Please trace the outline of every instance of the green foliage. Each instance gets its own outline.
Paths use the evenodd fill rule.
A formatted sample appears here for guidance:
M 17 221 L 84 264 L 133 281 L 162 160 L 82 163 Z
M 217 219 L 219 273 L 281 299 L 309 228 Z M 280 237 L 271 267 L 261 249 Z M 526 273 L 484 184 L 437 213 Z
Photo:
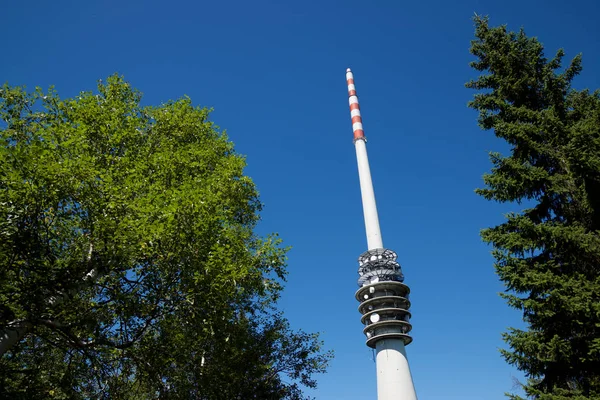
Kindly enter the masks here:
M 98 85 L 98 94 L 87 92 L 62 101 L 53 89 L 28 93 L 24 89 L 5 85 L 0 89 L 0 345 L 15 323 L 25 324 L 24 335 L 0 357 L 0 397 L 19 399 L 53 398 L 60 399 L 114 398 L 125 399 L 232 399 L 237 398 L 302 399 L 301 386 L 315 387 L 313 374 L 323 372 L 331 355 L 323 352 L 317 335 L 291 331 L 285 318 L 274 307 L 286 275 L 284 250 L 276 236 L 261 238 L 253 233 L 261 207 L 253 181 L 242 173 L 246 160 L 234 151 L 233 144 L 209 120 L 209 109 L 194 107 L 188 97 L 156 107 L 140 107 L 141 95 L 120 77 L 113 76 Z
M 522 386 L 529 398 L 549 400 L 568 399 L 600 399 L 600 92 L 578 91 L 571 87 L 572 79 L 581 72 L 581 56 L 576 56 L 566 69 L 562 68 L 563 51 L 559 50 L 552 59 L 545 58 L 543 45 L 535 38 L 528 37 L 523 30 L 517 33 L 507 31 L 505 26 L 489 27 L 487 18 L 475 17 L 476 39 L 471 44 L 471 52 L 478 59 L 470 64 L 475 70 L 485 73 L 465 86 L 479 91 L 469 105 L 479 112 L 479 125 L 486 130 L 491 130 L 511 146 L 510 156 L 491 153 L 492 171 L 484 176 L 486 187 L 476 191 L 487 199 L 502 202 L 526 202 L 533 205 L 521 213 L 508 215 L 505 223 L 482 231 L 483 240 L 494 245 L 497 273 L 507 288 L 503 296 L 511 307 L 521 310 L 528 330 L 511 329 L 503 335 L 511 350 L 502 350 L 504 358 L 528 376 L 529 380 Z

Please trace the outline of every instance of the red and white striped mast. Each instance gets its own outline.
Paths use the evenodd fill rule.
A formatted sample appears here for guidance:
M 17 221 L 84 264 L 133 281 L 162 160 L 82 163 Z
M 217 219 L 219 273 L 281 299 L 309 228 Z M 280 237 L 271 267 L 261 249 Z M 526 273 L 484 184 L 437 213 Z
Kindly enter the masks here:
M 409 323 L 410 313 L 409 288 L 403 283 L 404 279 L 395 251 L 384 248 L 381 233 L 370 169 L 361 114 L 352 72 L 349 67 L 346 72 L 349 101 L 357 160 L 368 249 L 359 256 L 359 288 L 355 295 L 356 299 L 360 302 L 359 309 L 362 315 L 361 320 L 365 327 L 363 331 L 367 338 L 366 345 L 376 350 L 376 360 L 378 400 L 416 400 L 417 398 L 405 350 L 405 346 L 413 341 L 409 333 L 413 326 Z

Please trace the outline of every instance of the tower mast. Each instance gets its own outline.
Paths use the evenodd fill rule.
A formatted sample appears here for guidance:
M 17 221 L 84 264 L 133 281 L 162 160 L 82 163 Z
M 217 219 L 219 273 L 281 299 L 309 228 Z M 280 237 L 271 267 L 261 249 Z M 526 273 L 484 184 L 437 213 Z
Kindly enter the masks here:
M 364 133 L 361 114 L 352 71 L 348 68 L 346 73 L 349 101 L 361 192 L 368 250 L 359 256 L 358 283 L 360 287 L 354 296 L 360 302 L 359 311 L 362 315 L 361 322 L 365 326 L 363 330 L 367 338 L 366 345 L 376 350 L 377 388 L 378 400 L 417 400 L 405 348 L 413 340 L 409 334 L 412 327 L 409 322 L 410 314 L 409 288 L 403 283 L 404 279 L 400 266 L 396 260 L 398 256 L 394 251 L 384 248 L 381 234 Z

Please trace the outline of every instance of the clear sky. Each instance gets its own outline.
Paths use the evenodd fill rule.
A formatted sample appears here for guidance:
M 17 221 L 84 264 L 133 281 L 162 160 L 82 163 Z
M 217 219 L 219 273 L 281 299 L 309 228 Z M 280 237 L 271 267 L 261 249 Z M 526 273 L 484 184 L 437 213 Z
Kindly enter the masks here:
M 420 400 L 501 399 L 523 375 L 504 363 L 496 349 L 504 345 L 499 335 L 508 326 L 520 324 L 520 313 L 509 309 L 496 294 L 503 289 L 494 273 L 489 249 L 479 238 L 479 229 L 502 222 L 502 213 L 519 210 L 518 206 L 491 204 L 473 193 L 482 183 L 481 175 L 490 169 L 487 151 L 507 149 L 502 143 L 476 126 L 476 113 L 465 106 L 473 94 L 463 86 L 475 73 L 468 67 L 473 13 L 490 15 L 492 25 L 507 23 L 512 30 L 524 26 L 528 34 L 540 37 L 550 55 L 563 46 L 569 58 L 582 51 L 585 69 L 575 86 L 600 88 L 600 28 L 596 25 L 600 9 L 599 1 L 398 1 L 266 0 L 244 1 L 164 1 L 134 0 L 74 1 L 0 1 L 0 18 L 3 37 L 0 53 L 0 81 L 30 87 L 55 85 L 61 96 L 73 96 L 84 90 L 94 90 L 96 81 L 117 71 L 145 94 L 145 104 L 156 104 L 188 94 L 196 104 L 214 107 L 213 121 L 226 130 L 248 161 L 247 173 L 256 180 L 265 206 L 260 232 L 277 231 L 293 249 L 289 254 L 289 279 L 281 305 L 295 328 L 322 332 L 327 347 L 337 352 L 328 374 L 320 376 L 316 399 L 376 399 L 375 365 L 371 351 L 365 346 L 354 293 L 357 288 L 357 257 L 366 246 L 345 79 L 345 68 L 352 67 L 360 100 L 385 246 L 397 252 L 411 291 L 414 342 L 406 348 Z

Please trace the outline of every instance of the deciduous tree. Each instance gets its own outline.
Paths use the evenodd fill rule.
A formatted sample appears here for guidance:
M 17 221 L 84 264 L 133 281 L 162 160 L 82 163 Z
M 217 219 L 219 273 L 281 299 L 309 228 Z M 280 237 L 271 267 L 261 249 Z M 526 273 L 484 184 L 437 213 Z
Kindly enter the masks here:
M 29 92 L 20 87 L 2 86 L 0 99 L 0 396 L 13 399 L 58 398 L 108 398 L 131 399 L 165 398 L 230 399 L 238 398 L 291 399 L 302 398 L 301 386 L 315 386 L 314 373 L 323 372 L 330 356 L 323 351 L 317 335 L 293 331 L 275 305 L 286 276 L 285 252 L 276 236 L 258 237 L 254 232 L 261 207 L 253 181 L 242 172 L 246 162 L 226 136 L 209 119 L 209 110 L 193 106 L 189 97 L 154 107 L 140 105 L 141 95 L 119 76 L 113 76 L 98 85 L 98 93 L 87 92 L 63 101 L 54 90 Z

